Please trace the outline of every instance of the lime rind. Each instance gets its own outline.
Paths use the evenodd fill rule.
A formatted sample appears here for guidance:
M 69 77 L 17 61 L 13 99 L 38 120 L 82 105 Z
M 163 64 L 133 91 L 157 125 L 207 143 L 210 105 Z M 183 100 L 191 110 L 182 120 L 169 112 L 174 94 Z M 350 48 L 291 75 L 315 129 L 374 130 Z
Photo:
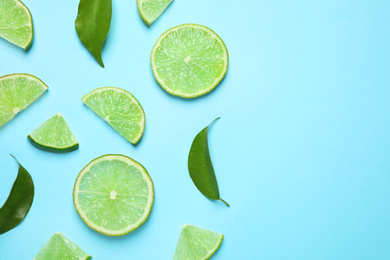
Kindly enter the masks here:
M 139 13 L 141 17 L 149 26 L 157 19 L 158 19 L 165 10 L 172 2 L 174 0 L 137 0 L 137 5 Z
M 174 257 L 174 260 L 184 260 L 188 259 L 195 260 L 205 260 L 210 258 L 220 247 L 224 238 L 224 234 L 219 234 L 211 231 L 193 226 L 194 225 L 185 224 L 182 229 L 178 242 L 176 250 Z
M 91 256 L 89 255 L 77 245 L 71 241 L 62 234 L 58 232 L 56 232 L 41 249 L 38 253 L 33 260 L 61 260 L 65 259 L 70 260 L 86 260 L 91 259 Z
M 73 151 L 79 149 L 79 144 L 73 134 L 69 126 L 66 121 L 63 117 L 61 113 L 58 113 L 46 121 L 29 135 L 28 134 L 28 139 L 32 145 L 39 149 L 46 151 L 58 153 L 64 153 Z
M 38 78 L 32 75 L 28 74 L 11 74 L 0 77 L 0 127 L 11 120 L 20 112 L 25 109 L 42 95 L 49 87 Z M 23 83 L 23 86 L 19 85 Z
M 104 120 L 113 128 L 127 140 L 134 145 L 139 142 L 143 135 L 145 127 L 145 113 L 139 101 L 129 92 L 123 89 L 114 87 L 103 87 L 94 90 L 82 97 L 83 103 Z M 120 96 L 117 95 L 123 95 L 132 102 L 124 102 L 128 110 L 130 103 L 135 106 L 131 107 L 132 113 L 129 114 L 129 117 L 124 118 L 120 113 L 129 112 L 116 107 L 120 102 Z M 105 104 L 102 98 L 102 93 L 112 93 L 106 96 L 106 100 L 112 104 Z M 139 120 L 134 120 L 130 117 L 137 117 Z M 116 98 L 118 102 L 113 102 L 111 101 Z M 128 129 L 130 125 L 133 129 Z M 108 109 L 107 106 L 111 106 Z
M 229 64 L 229 58 L 228 51 L 224 42 L 214 31 L 207 27 L 202 25 L 194 24 L 183 24 L 172 28 L 163 33 L 158 39 L 153 48 L 150 56 L 151 62 L 152 71 L 156 80 L 164 90 L 173 95 L 185 98 L 195 98 L 206 94 L 210 92 L 218 86 L 225 76 L 227 72 Z M 168 35 L 172 33 L 177 32 L 184 28 L 192 28 L 198 30 L 202 30 L 210 35 L 211 38 L 216 40 L 219 44 L 223 53 L 221 60 L 223 61 L 222 73 L 218 76 L 214 78 L 210 84 L 205 88 L 198 91 L 194 93 L 188 93 L 181 91 L 176 90 L 169 86 L 161 77 L 158 72 L 158 67 L 156 60 L 156 54 L 159 49 L 161 43 Z M 207 70 L 203 73 L 207 74 Z
M 78 176 L 75 183 L 74 188 L 73 194 L 74 204 L 76 210 L 80 216 L 87 226 L 96 231 L 102 234 L 109 236 L 122 236 L 127 234 L 133 231 L 141 226 L 148 218 L 151 212 L 154 201 L 154 191 L 153 182 L 145 168 L 141 164 L 130 158 L 126 156 L 117 154 L 107 154 L 99 157 L 90 162 L 87 166 L 85 166 Z M 148 194 L 146 202 L 144 208 L 143 206 L 144 213 L 141 218 L 140 218 L 134 223 L 121 230 L 113 230 L 105 228 L 102 226 L 95 223 L 88 217 L 87 213 L 82 208 L 80 204 L 80 198 L 79 194 L 83 192 L 80 187 L 84 176 L 96 165 L 100 167 L 99 163 L 109 160 L 119 160 L 125 162 L 130 166 L 134 166 L 142 175 L 142 177 L 145 181 L 148 189 Z M 111 196 L 111 193 L 108 193 L 107 196 Z M 136 194 L 132 196 L 138 197 Z M 109 221 L 108 219 L 103 221 Z
M 24 12 L 23 14 L 27 15 L 27 24 L 20 25 L 15 28 L 14 27 L 10 28 L 4 28 L 0 29 L 0 37 L 1 37 L 13 44 L 22 48 L 26 50 L 31 46 L 33 39 L 34 34 L 33 23 L 32 17 L 30 12 L 26 5 L 24 5 L 22 1 L 16 0 L 2 0 L 8 2 L 7 4 L 9 5 L 14 3 L 15 5 L 11 11 L 11 12 L 20 7 Z M 15 33 L 15 30 L 22 29 L 23 29 L 23 27 L 28 29 L 32 31 L 30 32 L 29 30 L 29 37 L 23 41 L 26 43 L 16 42 L 15 37 L 11 37 L 6 33 L 9 29 L 10 31 L 11 33 Z M 8 13 L 5 17 L 0 17 L 0 27 L 5 27 L 1 25 L 6 22 L 6 18 L 10 17 L 12 13 Z

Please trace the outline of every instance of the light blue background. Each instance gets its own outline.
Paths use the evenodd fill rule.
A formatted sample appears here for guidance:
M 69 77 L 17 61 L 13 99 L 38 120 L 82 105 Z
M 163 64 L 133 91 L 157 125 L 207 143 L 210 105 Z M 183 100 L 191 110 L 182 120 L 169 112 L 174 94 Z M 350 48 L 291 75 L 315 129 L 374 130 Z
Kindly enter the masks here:
M 5 201 L 17 173 L 17 165 L 8 153 L 14 154 L 32 175 L 36 190 L 33 206 L 26 219 L 17 228 L 0 236 L 0 260 L 31 260 L 54 232 L 61 232 L 98 260 L 115 259 L 172 259 L 182 225 L 188 223 L 225 234 L 225 241 L 212 259 L 390 259 L 390 133 L 390 28 L 390 1 L 336 0 L 321 1 L 311 0 L 224 0 L 175 0 L 162 16 L 149 28 L 140 20 L 135 1 L 113 1 L 113 19 L 102 57 L 107 68 L 102 69 L 82 45 L 75 32 L 74 23 L 77 13 L 78 1 L 24 0 L 33 15 L 35 32 L 34 42 L 30 50 L 26 52 L 0 39 L 0 76 L 13 73 L 30 73 L 42 79 L 51 88 L 39 100 L 0 129 L 0 205 Z M 94 158 L 107 153 L 125 154 L 142 163 L 148 170 L 155 184 L 155 203 L 149 219 L 141 228 L 123 237 L 113 238 L 102 235 L 88 228 L 81 220 L 73 207 L 72 190 L 79 171 Z M 185 100 L 169 95 L 155 82 L 150 67 L 149 54 L 158 36 L 169 28 L 184 23 L 198 23 L 208 26 L 218 33 L 227 45 L 230 56 L 230 66 L 224 81 L 210 94 L 194 100 Z M 81 103 L 80 97 L 92 90 L 104 86 L 115 86 L 131 91 L 141 103 L 146 113 L 146 129 L 142 141 L 135 148 Z M 188 174 L 187 157 L 192 140 L 199 131 L 218 116 L 223 117 L 210 129 L 210 148 L 222 198 L 232 205 L 229 209 L 222 203 L 208 200 L 197 191 Z M 43 122 L 57 112 L 62 112 L 80 143 L 80 150 L 66 154 L 54 154 L 38 150 L 28 143 L 26 136 Z

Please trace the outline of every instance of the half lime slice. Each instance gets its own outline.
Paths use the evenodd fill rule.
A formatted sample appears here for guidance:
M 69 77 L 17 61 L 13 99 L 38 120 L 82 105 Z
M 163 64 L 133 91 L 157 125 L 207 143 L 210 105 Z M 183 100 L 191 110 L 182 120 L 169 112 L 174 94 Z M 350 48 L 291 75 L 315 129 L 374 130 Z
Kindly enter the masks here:
M 28 9 L 21 1 L 17 0 L 0 0 L 0 36 L 10 42 L 22 48 L 27 50 L 31 44 L 33 39 L 33 26 L 32 17 Z
M 172 1 L 173 0 L 137 0 L 137 3 L 138 9 L 142 19 L 150 26 L 164 11 L 169 5 Z
M 123 89 L 112 87 L 103 87 L 94 90 L 83 97 L 82 100 L 88 107 L 104 120 L 131 143 L 134 144 L 138 143 L 142 137 L 145 127 L 145 116 L 143 108 L 135 97 L 130 93 Z
M 28 136 L 28 140 L 36 147 L 42 150 L 60 153 L 73 151 L 78 149 L 79 145 L 70 128 L 61 113 L 58 113 L 46 121 L 40 126 L 36 129 Z
M 26 74 L 14 74 L 0 77 L 0 126 L 1 126 L 12 119 L 21 111 L 25 109 L 43 93 L 48 88 L 41 80 L 34 76 Z
M 220 234 L 204 229 L 199 228 L 192 225 L 188 225 L 184 225 L 180 235 L 176 250 L 174 257 L 174 260 L 189 260 L 187 259 L 196 260 L 200 260 L 209 259 L 219 248 L 223 240 L 224 235 Z
M 141 226 L 147 219 L 151 211 L 154 200 L 154 192 L 153 183 L 148 173 L 142 165 L 130 158 L 122 155 L 104 155 L 93 160 L 82 170 L 76 180 L 73 196 L 75 208 L 84 222 L 91 228 L 100 233 L 110 236 L 119 236 L 127 234 Z
M 34 258 L 33 260 L 86 260 L 92 258 L 84 251 L 77 245 L 71 241 L 62 234 L 57 232 L 52 236 L 46 244 L 45 244 Z
M 154 76 L 158 83 L 170 94 L 186 98 L 194 98 L 205 94 L 211 91 L 219 84 L 226 74 L 228 67 L 228 51 L 222 39 L 214 32 L 210 29 L 204 26 L 195 24 L 185 24 L 172 28 L 162 34 L 158 39 L 151 52 L 151 65 Z

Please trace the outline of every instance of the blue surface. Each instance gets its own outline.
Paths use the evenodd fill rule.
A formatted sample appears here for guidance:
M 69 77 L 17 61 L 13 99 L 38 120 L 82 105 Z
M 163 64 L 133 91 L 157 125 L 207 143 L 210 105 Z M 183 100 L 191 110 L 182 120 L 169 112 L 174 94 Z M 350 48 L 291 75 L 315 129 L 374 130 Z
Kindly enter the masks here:
M 17 173 L 17 164 L 8 154 L 13 153 L 33 176 L 36 192 L 33 205 L 25 221 L 15 229 L 0 236 L 0 260 L 31 260 L 54 232 L 61 232 L 98 260 L 115 259 L 172 259 L 182 225 L 188 223 L 225 234 L 225 241 L 212 259 L 390 259 L 390 152 L 390 86 L 390 2 L 386 0 L 365 1 L 361 0 L 298 1 L 280 0 L 269 1 L 259 0 L 232 1 L 212 0 L 183 1 L 175 0 L 162 16 L 149 28 L 140 20 L 135 1 L 113 1 L 113 18 L 110 32 L 102 54 L 106 68 L 102 69 L 79 41 L 74 26 L 79 1 L 24 0 L 33 15 L 35 30 L 34 42 L 28 53 L 0 39 L 0 75 L 20 72 L 33 74 L 42 79 L 50 88 L 39 100 L 0 129 L 0 204 L 5 201 Z M 81 220 L 73 207 L 72 190 L 79 171 L 94 158 L 107 153 L 125 154 L 142 163 L 150 173 L 155 185 L 155 203 L 149 219 L 141 228 L 124 237 L 114 238 L 104 236 L 88 228 Z M 230 56 L 230 66 L 224 81 L 208 95 L 194 100 L 185 100 L 169 95 L 155 82 L 150 67 L 149 54 L 158 36 L 166 30 L 181 23 L 199 23 L 212 28 L 226 43 Z M 147 118 L 145 135 L 135 148 L 81 103 L 80 98 L 91 90 L 105 86 L 116 86 L 132 92 L 143 105 Z M 210 129 L 210 147 L 222 198 L 231 204 L 229 209 L 222 203 L 208 200 L 197 191 L 187 172 L 187 157 L 192 140 L 199 131 L 218 116 L 223 117 Z M 80 143 L 80 150 L 67 154 L 54 154 L 38 150 L 28 143 L 26 136 L 43 122 L 57 112 L 62 112 Z

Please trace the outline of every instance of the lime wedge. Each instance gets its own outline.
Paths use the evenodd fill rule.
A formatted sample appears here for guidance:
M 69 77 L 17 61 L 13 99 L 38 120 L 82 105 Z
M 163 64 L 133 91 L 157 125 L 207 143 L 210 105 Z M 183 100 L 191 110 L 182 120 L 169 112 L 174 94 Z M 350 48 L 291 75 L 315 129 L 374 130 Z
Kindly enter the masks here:
M 37 255 L 35 256 L 33 260 L 86 260 L 92 258 L 77 245 L 68 239 L 61 233 L 55 233 L 49 240 L 41 249 Z
M 142 165 L 128 157 L 121 155 L 104 155 L 93 160 L 82 170 L 76 180 L 73 196 L 75 208 L 84 222 L 91 228 L 100 233 L 110 236 L 119 236 L 127 234 L 141 226 L 147 219 L 151 211 L 154 200 L 154 192 L 153 183 L 148 173 Z
M 219 248 L 223 240 L 224 235 L 220 234 L 204 229 L 199 228 L 192 225 L 184 225 L 180 235 L 176 250 L 174 257 L 174 260 L 185 260 L 189 259 L 194 260 L 198 260 L 209 259 Z
M 228 52 L 224 43 L 220 37 L 210 29 L 202 25 L 190 24 L 185 24 L 172 28 L 162 34 L 155 44 L 151 53 L 151 65 L 154 76 L 161 87 L 171 94 L 186 98 L 194 98 L 205 94 L 211 91 L 219 84 L 226 74 L 228 67 Z
M 25 109 L 43 93 L 48 87 L 39 79 L 34 76 L 26 74 L 14 74 L 0 77 L 0 126 L 1 126 L 15 117 L 16 114 Z
M 134 144 L 138 143 L 143 134 L 145 126 L 145 115 L 142 107 L 136 98 L 130 93 L 123 89 L 112 87 L 102 87 L 94 90 L 83 97 L 82 100 L 88 107 L 104 120 L 131 143 Z
M 28 9 L 21 1 L 17 0 L 0 0 L 0 36 L 10 42 L 26 50 L 28 49 L 32 42 L 33 38 L 33 26 L 32 17 Z
M 67 123 L 61 114 L 62 113 L 58 113 L 46 121 L 40 126 L 36 129 L 28 136 L 28 140 L 36 147 L 42 150 L 60 153 L 73 151 L 79 148 L 79 144 L 73 134 Z
M 172 1 L 173 0 L 137 0 L 137 2 L 138 10 L 140 14 L 142 19 L 150 26 L 164 11 L 169 5 Z

